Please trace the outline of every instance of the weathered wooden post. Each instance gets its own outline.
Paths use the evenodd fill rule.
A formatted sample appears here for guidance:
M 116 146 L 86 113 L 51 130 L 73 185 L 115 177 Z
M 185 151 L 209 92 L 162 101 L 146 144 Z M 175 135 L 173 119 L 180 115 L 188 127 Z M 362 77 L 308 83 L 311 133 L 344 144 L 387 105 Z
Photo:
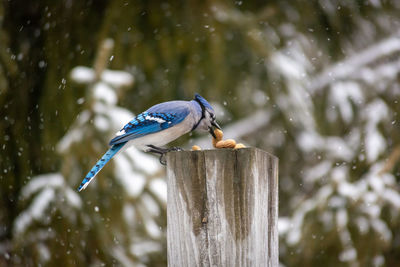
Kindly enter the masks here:
M 167 180 L 168 186 L 167 219 L 168 266 L 173 267 L 190 266 L 261 266 L 278 266 L 278 241 L 277 230 L 278 208 L 278 160 L 275 156 L 255 148 L 236 149 L 172 152 L 167 154 Z

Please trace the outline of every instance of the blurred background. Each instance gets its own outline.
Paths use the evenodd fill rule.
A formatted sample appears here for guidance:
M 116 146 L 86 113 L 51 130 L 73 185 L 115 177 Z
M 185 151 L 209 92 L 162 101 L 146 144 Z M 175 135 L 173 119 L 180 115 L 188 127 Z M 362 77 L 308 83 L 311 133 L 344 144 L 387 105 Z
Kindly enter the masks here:
M 400 105 L 400 2 L 396 0 L 379 0 L 351 1 L 345 0 L 195 1 L 106 1 L 48 0 L 38 1 L 4 0 L 0 5 L 0 266 L 114 266 L 166 266 L 166 195 L 165 170 L 155 157 L 132 148 L 112 160 L 84 192 L 78 194 L 75 190 L 89 169 L 108 148 L 108 142 L 115 132 L 135 115 L 157 103 L 175 99 L 190 100 L 197 91 L 211 102 L 227 137 L 275 154 L 280 159 L 279 182 L 279 209 L 280 263 L 287 266 L 400 266 L 400 166 Z M 196 133 L 182 138 L 176 144 L 187 148 L 194 144 L 211 147 L 210 139 Z

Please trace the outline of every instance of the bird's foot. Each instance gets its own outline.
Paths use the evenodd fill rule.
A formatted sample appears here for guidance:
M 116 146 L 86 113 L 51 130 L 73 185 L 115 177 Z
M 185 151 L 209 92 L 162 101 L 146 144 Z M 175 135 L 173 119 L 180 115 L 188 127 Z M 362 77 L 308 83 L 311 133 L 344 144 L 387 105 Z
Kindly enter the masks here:
M 170 148 L 168 152 L 175 151 L 183 151 L 185 150 L 180 147 L 173 147 L 171 148 Z
M 159 154 L 160 154 L 160 156 L 159 160 L 162 165 L 166 165 L 165 154 L 172 151 L 183 151 L 183 149 L 179 147 L 165 148 L 158 147 L 153 145 L 148 145 L 146 146 L 150 148 L 146 151 L 149 152 Z

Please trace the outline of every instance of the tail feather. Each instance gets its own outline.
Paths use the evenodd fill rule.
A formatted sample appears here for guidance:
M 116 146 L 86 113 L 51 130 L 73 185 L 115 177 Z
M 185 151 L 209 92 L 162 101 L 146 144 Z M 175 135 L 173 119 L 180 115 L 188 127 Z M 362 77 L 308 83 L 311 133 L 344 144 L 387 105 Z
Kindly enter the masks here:
M 126 143 L 125 141 L 124 143 L 120 143 L 112 146 L 102 157 L 92 168 L 83 180 L 78 189 L 79 192 L 85 189 L 97 174 L 107 163 Z

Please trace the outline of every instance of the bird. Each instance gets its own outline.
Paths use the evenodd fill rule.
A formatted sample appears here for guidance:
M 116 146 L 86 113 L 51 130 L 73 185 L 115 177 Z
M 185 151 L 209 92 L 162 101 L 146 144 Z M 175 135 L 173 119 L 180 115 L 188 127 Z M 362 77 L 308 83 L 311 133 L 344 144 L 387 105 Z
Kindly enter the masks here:
M 78 187 L 79 192 L 85 189 L 100 171 L 117 153 L 122 151 L 132 145 L 146 152 L 152 152 L 160 155 L 160 163 L 166 164 L 162 157 L 169 151 L 177 151 L 182 150 L 180 147 L 166 148 L 161 147 L 189 132 L 196 130 L 209 132 L 215 139 L 214 128 L 221 129 L 216 120 L 216 116 L 213 108 L 205 98 L 196 93 L 193 100 L 187 101 L 177 100 L 160 103 L 153 106 L 138 115 L 129 122 L 119 131 L 115 135 L 109 143 L 110 148 L 95 165 L 91 169 Z

